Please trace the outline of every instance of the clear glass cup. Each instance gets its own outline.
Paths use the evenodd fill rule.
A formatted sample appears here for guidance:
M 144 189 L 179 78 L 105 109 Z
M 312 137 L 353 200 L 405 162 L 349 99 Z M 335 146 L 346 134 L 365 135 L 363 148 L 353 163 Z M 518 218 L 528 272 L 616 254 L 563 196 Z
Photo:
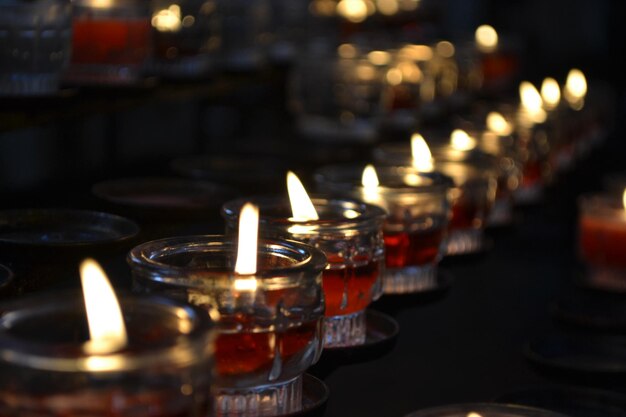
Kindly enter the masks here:
M 210 409 L 210 394 L 213 366 L 214 334 L 210 320 L 201 310 L 163 298 L 127 296 L 119 297 L 128 336 L 128 343 L 122 350 L 103 354 L 88 353 L 84 348 L 88 338 L 84 301 L 80 292 L 70 293 L 49 293 L 16 300 L 0 305 L 0 415 L 7 417 L 41 416 L 58 417 L 85 415 L 96 417 L 118 416 L 133 417 L 150 409 L 150 416 L 161 417 L 186 416 L 205 417 Z
M 290 93 L 291 106 L 296 118 L 296 125 L 298 132 L 308 139 L 325 142 L 335 141 L 362 143 L 371 143 L 376 139 L 383 115 L 383 92 L 385 69 L 392 56 L 386 51 L 371 51 L 367 53 L 358 50 L 355 45 L 343 44 L 335 50 L 328 50 L 327 46 L 314 44 L 297 59 L 290 83 Z
M 221 36 L 220 60 L 222 68 L 232 71 L 249 71 L 259 69 L 266 65 L 268 48 L 272 38 L 270 33 L 271 9 L 270 0 L 216 0 L 217 9 Z
M 362 166 L 337 165 L 324 167 L 316 171 L 315 180 L 320 190 L 338 195 L 350 195 L 384 208 L 387 213 L 383 228 L 385 247 L 385 268 L 383 276 L 384 292 L 388 294 L 410 293 L 419 292 L 432 287 L 437 283 L 437 265 L 445 251 L 448 221 L 450 217 L 450 191 L 453 186 L 452 180 L 437 173 L 420 173 L 410 167 L 380 167 L 376 169 L 380 184 L 375 193 L 362 188 L 361 182 Z
M 17 96 L 54 94 L 58 89 L 61 73 L 68 65 L 71 52 L 71 4 L 69 0 L 10 0 L 0 2 L 0 96 Z
M 159 75 L 169 77 L 194 77 L 207 76 L 217 69 L 218 52 L 220 45 L 219 23 L 216 11 L 216 0 L 179 0 L 175 3 L 169 0 L 150 0 L 153 42 L 154 46 L 152 58 L 150 64 L 150 71 Z
M 328 260 L 328 264 L 323 274 L 323 286 L 325 301 L 325 326 L 324 347 L 338 347 L 359 345 L 365 343 L 366 331 L 365 308 L 382 294 L 382 272 L 384 265 L 384 243 L 382 233 L 382 226 L 385 215 L 384 211 L 378 207 L 350 199 L 331 199 L 319 197 L 311 199 L 321 219 L 301 222 L 292 220 L 289 199 L 277 197 L 259 197 L 248 200 L 237 200 L 226 203 L 223 207 L 222 212 L 226 220 L 227 230 L 231 233 L 237 230 L 239 212 L 245 201 L 250 201 L 260 208 L 260 235 L 274 238 L 288 238 L 304 242 L 323 250 Z
M 294 241 L 259 240 L 258 257 L 258 272 L 253 276 L 236 276 L 233 271 L 236 258 L 236 243 L 223 236 L 190 236 L 168 238 L 145 243 L 133 249 L 127 257 L 132 270 L 136 289 L 141 292 L 156 293 L 192 303 L 206 310 L 217 323 L 216 357 L 215 410 L 216 416 L 269 416 L 287 414 L 299 411 L 302 406 L 302 373 L 318 360 L 322 347 L 323 300 L 321 274 L 327 262 L 324 254 L 313 247 Z
M 580 197 L 578 201 L 579 214 L 578 227 L 578 240 L 580 256 L 587 268 L 584 280 L 593 286 L 619 291 L 626 291 L 626 214 L 621 193 L 587 194 Z
M 70 84 L 103 84 L 124 85 L 136 83 L 141 77 L 151 52 L 151 31 L 149 9 L 149 2 L 144 0 L 74 0 L 73 23 L 72 60 L 64 79 Z

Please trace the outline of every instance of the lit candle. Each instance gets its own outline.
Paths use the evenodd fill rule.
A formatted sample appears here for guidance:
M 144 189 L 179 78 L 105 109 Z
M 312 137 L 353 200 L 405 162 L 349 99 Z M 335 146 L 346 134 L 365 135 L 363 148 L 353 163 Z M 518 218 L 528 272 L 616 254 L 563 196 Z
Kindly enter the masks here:
M 584 107 L 584 102 L 587 92 L 587 83 L 585 75 L 578 69 L 572 69 L 568 74 L 564 91 L 564 96 L 572 109 L 576 110 L 580 110 Z
M 74 5 L 72 57 L 66 76 L 68 82 L 76 84 L 131 84 L 138 81 L 150 51 L 151 33 L 150 19 L 147 3 L 139 0 L 130 1 L 108 0 L 77 0 Z
M 329 166 L 319 169 L 314 177 L 320 188 L 326 192 L 348 194 L 384 208 L 387 214 L 383 228 L 386 267 L 383 275 L 384 293 L 412 293 L 424 291 L 436 285 L 437 265 L 443 254 L 450 210 L 449 190 L 452 185 L 451 180 L 435 173 L 421 173 L 410 167 L 375 167 L 368 165 L 361 172 L 361 168 L 356 166 Z
M 586 195 L 580 198 L 579 203 L 580 212 L 579 225 L 579 244 L 581 257 L 588 267 L 587 280 L 594 285 L 621 290 L 626 289 L 626 189 L 619 199 L 616 195 L 600 194 Z
M 406 417 L 568 417 L 562 414 L 548 410 L 524 406 L 494 403 L 469 403 L 461 404 L 447 405 L 420 410 L 406 415 Z
M 0 378 L 0 408 L 3 416 L 14 417 L 41 415 L 54 417 L 87 415 L 97 417 L 119 416 L 124 417 L 136 416 L 137 410 L 150 410 L 150 415 L 161 417 L 188 415 L 206 415 L 210 409 L 209 397 L 213 354 L 213 342 L 210 319 L 203 312 L 184 304 L 161 298 L 129 296 L 117 297 L 101 268 L 92 260 L 81 263 L 83 298 L 72 292 L 37 295 L 10 302 L 0 307 L 0 372 L 12 378 Z M 88 332 L 84 327 L 87 316 Z
M 295 174 L 289 172 L 287 176 L 289 200 L 278 197 L 256 198 L 251 201 L 259 206 L 261 213 L 261 234 L 273 238 L 288 238 L 311 244 L 324 252 L 328 260 L 328 265 L 324 271 L 322 282 L 326 302 L 325 319 L 325 347 L 335 347 L 359 345 L 365 342 L 365 308 L 380 295 L 382 278 L 380 274 L 383 258 L 384 246 L 381 229 L 385 214 L 379 207 L 350 199 L 315 198 L 311 199 Z M 236 230 L 236 218 L 239 216 L 242 200 L 225 203 L 223 210 L 229 230 Z
M 239 230 L 236 244 L 230 237 L 206 235 L 168 238 L 145 243 L 130 251 L 129 259 L 136 287 L 143 290 L 182 299 L 202 308 L 217 322 L 218 333 L 215 352 L 216 366 L 216 378 L 214 392 L 215 415 L 284 415 L 298 412 L 302 407 L 302 380 L 304 371 L 318 360 L 322 345 L 323 298 L 321 276 L 327 260 L 322 252 L 310 246 L 293 241 L 256 239 L 259 232 L 258 205 L 242 204 L 238 222 L 231 230 Z

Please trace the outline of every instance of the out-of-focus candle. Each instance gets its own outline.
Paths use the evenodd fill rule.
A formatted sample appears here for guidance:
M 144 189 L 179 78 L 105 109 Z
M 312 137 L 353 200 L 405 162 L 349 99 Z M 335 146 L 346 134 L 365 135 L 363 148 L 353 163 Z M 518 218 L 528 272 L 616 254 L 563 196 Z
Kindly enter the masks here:
M 553 110 L 557 108 L 560 102 L 561 96 L 560 88 L 557 81 L 553 78 L 548 77 L 543 80 L 541 88 L 541 95 L 545 109 L 548 110 Z
M 498 35 L 496 31 L 492 26 L 488 25 L 481 25 L 476 29 L 475 34 L 475 39 L 477 48 L 482 52 L 487 53 L 493 52 L 497 49 L 498 45 Z
M 591 284 L 621 290 L 626 289 L 626 189 L 621 197 L 608 194 L 601 194 L 587 195 L 580 198 L 579 203 L 580 214 L 579 221 L 579 246 L 582 259 L 588 267 L 588 273 L 587 278 Z
M 564 90 L 564 95 L 571 108 L 575 110 L 579 110 L 583 109 L 585 97 L 587 93 L 587 83 L 586 78 L 582 71 L 578 69 L 571 69 L 568 74 Z

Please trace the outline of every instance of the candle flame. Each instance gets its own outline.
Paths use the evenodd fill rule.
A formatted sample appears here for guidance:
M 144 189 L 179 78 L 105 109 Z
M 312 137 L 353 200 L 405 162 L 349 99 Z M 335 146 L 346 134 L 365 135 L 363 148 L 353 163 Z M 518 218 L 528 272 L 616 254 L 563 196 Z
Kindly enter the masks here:
M 363 169 L 362 180 L 362 184 L 365 190 L 376 190 L 380 184 L 377 173 L 374 166 L 369 164 Z
M 492 132 L 500 136 L 507 136 L 511 134 L 513 130 L 511 125 L 504 117 L 501 113 L 497 112 L 491 112 L 487 115 L 486 122 L 487 128 Z
M 625 187 L 622 197 L 622 201 L 624 209 L 626 210 L 626 189 Z
M 548 77 L 543 80 L 541 88 L 541 96 L 545 105 L 545 107 L 549 110 L 555 109 L 558 105 L 560 101 L 561 95 L 560 88 L 556 80 L 552 78 Z
M 481 415 L 475 412 L 472 412 L 468 413 L 466 417 L 482 417 Z
M 124 347 L 127 343 L 127 335 L 121 309 L 114 291 L 106 275 L 98 263 L 92 259 L 86 259 L 80 265 L 80 271 L 82 288 L 89 328 L 90 340 L 85 346 L 86 350 L 95 354 L 104 354 L 116 351 Z
M 92 0 L 89 4 L 91 7 L 96 8 L 110 8 L 113 6 L 114 0 Z
M 495 51 L 497 47 L 498 43 L 498 35 L 496 31 L 492 26 L 488 25 L 481 25 L 476 29 L 475 34 L 475 38 L 476 44 L 478 48 L 481 52 L 487 53 Z
M 381 66 L 386 65 L 390 62 L 391 58 L 391 56 L 389 52 L 375 50 L 377 51 L 372 51 L 367 54 L 368 59 L 371 64 Z
M 300 180 L 293 172 L 289 171 L 287 175 L 287 186 L 292 212 L 292 220 L 305 222 L 312 220 L 319 220 L 318 214 L 312 202 Z
M 587 92 L 587 82 L 583 72 L 578 69 L 572 69 L 568 74 L 565 88 L 569 95 L 576 99 L 580 99 L 584 98 Z
M 416 133 L 412 135 L 411 142 L 412 164 L 418 171 L 429 172 L 433 171 L 433 161 L 432 154 L 427 144 L 422 135 Z
M 182 25 L 181 15 L 181 11 L 180 6 L 173 4 L 169 6 L 169 8 L 160 10 L 154 13 L 151 20 L 151 23 L 154 28 L 160 32 L 176 32 L 180 30 Z
M 537 88 L 531 83 L 527 81 L 523 81 L 519 87 L 519 91 L 521 103 L 528 116 L 533 123 L 541 123 L 545 121 L 547 116 L 545 111 L 543 109 L 543 100 Z
M 338 14 L 351 22 L 355 23 L 359 23 L 364 21 L 367 17 L 369 13 L 368 4 L 363 0 L 341 0 L 337 5 L 336 10 Z
M 474 149 L 476 146 L 476 140 L 469 135 L 464 131 L 460 129 L 455 129 L 451 135 L 451 146 L 455 149 L 461 151 L 468 151 Z
M 251 275 L 257 272 L 258 223 L 259 223 L 259 212 L 258 207 L 250 203 L 246 203 L 242 208 L 240 213 L 237 257 L 234 270 L 236 274 L 243 275 Z M 256 289 L 256 281 L 253 277 L 252 279 L 239 279 L 235 280 L 235 290 L 252 290 Z

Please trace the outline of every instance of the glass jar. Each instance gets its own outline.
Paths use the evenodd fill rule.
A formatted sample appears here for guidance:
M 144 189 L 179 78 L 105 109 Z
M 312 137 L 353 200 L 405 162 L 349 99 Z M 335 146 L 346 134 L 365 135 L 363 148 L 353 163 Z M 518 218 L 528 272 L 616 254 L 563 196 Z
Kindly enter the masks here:
M 141 292 L 156 293 L 197 305 L 206 310 L 217 321 L 216 360 L 215 414 L 221 416 L 239 416 L 243 415 L 272 416 L 298 412 L 302 406 L 302 373 L 319 359 L 322 345 L 322 321 L 324 308 L 321 284 L 321 273 L 326 264 L 324 254 L 315 248 L 294 241 L 259 240 L 257 274 L 250 276 L 236 275 L 233 271 L 237 253 L 237 244 L 224 236 L 190 236 L 169 238 L 148 242 L 138 246 L 131 251 L 128 258 L 133 274 L 135 286 Z
M 171 77 L 195 77 L 206 76 L 212 73 L 217 67 L 217 55 L 220 45 L 219 22 L 217 21 L 216 4 L 217 0 L 179 0 L 175 3 L 170 0 L 151 0 L 151 19 L 154 48 L 150 66 L 152 72 L 162 76 Z
M 37 0 L 33 1 L 17 0 L 0 1 L 0 96 L 17 96 L 54 94 L 58 89 L 61 73 L 69 63 L 71 47 L 71 5 L 69 0 Z
M 270 238 L 292 239 L 304 242 L 322 250 L 328 259 L 328 264 L 323 274 L 323 285 L 326 308 L 324 346 L 331 347 L 353 346 L 365 343 L 366 332 L 365 309 L 370 303 L 381 295 L 382 271 L 384 264 L 384 244 L 382 236 L 382 224 L 386 213 L 378 207 L 350 199 L 313 198 L 312 201 L 320 220 L 300 221 L 292 220 L 289 199 L 268 197 L 236 200 L 226 203 L 222 210 L 229 233 L 237 230 L 239 212 L 245 201 L 250 201 L 259 207 L 261 216 L 259 233 Z
M 376 169 L 380 185 L 374 190 L 369 190 L 361 185 L 363 167 L 358 166 L 337 165 L 320 168 L 316 171 L 315 178 L 317 185 L 322 191 L 338 195 L 347 194 L 384 208 L 387 213 L 383 228 L 385 248 L 385 268 L 383 276 L 384 292 L 388 294 L 413 293 L 431 288 L 437 284 L 437 265 L 445 251 L 448 223 L 450 216 L 450 190 L 453 184 L 451 179 L 437 173 L 420 173 L 408 167 L 385 167 Z
M 74 0 L 73 22 L 72 61 L 65 78 L 70 84 L 105 84 L 122 85 L 136 83 L 141 77 L 151 50 L 151 34 L 149 12 L 149 2 L 142 0 Z
M 204 417 L 210 409 L 210 387 L 213 365 L 213 333 L 210 319 L 200 310 L 162 298 L 125 296 L 119 297 L 129 341 L 123 349 L 108 353 L 90 353 L 84 346 L 89 340 L 83 296 L 77 292 L 39 295 L 9 302 L 0 306 L 0 415 L 8 417 L 43 416 L 58 417 L 84 415 L 99 417 L 115 416 L 126 417 L 136 416 L 139 410 L 150 410 L 150 415 L 157 417 L 183 416 Z

